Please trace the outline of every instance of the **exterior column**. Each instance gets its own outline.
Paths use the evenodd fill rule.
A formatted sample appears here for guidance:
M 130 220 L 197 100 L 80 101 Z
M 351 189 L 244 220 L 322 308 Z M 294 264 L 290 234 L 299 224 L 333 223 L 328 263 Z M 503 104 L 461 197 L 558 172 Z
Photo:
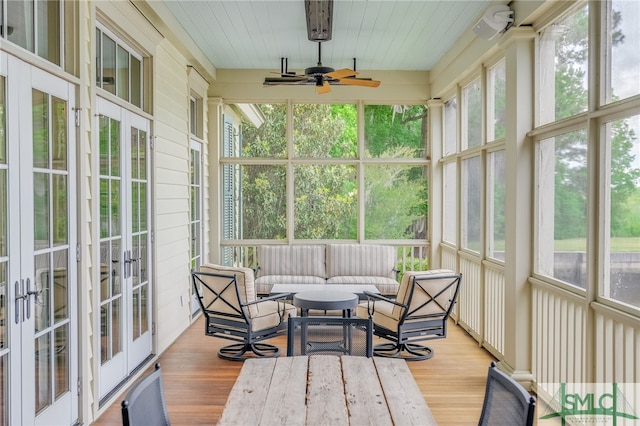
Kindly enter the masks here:
M 534 148 L 527 134 L 533 127 L 534 83 L 534 42 L 535 33 L 532 29 L 522 27 L 509 30 L 500 42 L 500 47 L 504 50 L 506 77 L 506 135 L 505 160 L 506 202 L 505 221 L 506 227 L 504 321 L 504 357 L 500 367 L 526 386 L 532 384 L 532 357 L 531 292 L 528 279 L 532 272 L 534 207 L 533 188 L 534 164 Z
M 427 222 L 429 246 L 429 269 L 441 268 L 441 255 L 440 246 L 443 236 L 443 208 L 440 207 L 443 205 L 443 166 L 440 160 L 442 157 L 443 133 L 443 114 L 444 104 L 441 99 L 432 99 L 427 101 L 428 113 L 428 153 L 430 161 L 428 175 L 428 195 L 429 212 Z M 437 208 L 432 208 L 432 206 L 440 206 Z
M 223 99 L 218 97 L 208 97 L 207 102 L 207 150 L 208 158 L 204 164 L 208 164 L 208 169 L 209 179 L 208 184 L 210 196 L 208 210 L 205 214 L 203 219 L 208 220 L 209 226 L 209 262 L 220 263 L 222 254 L 220 245 L 222 237 L 220 233 L 222 226 L 221 188 L 220 163 L 222 131 L 223 103 Z

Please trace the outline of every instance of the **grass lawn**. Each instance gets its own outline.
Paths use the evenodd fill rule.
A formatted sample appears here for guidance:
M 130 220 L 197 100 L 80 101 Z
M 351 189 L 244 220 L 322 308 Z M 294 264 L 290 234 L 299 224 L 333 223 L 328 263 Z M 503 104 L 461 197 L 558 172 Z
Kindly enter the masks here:
M 640 237 L 628 237 L 624 238 L 611 238 L 611 252 L 640 252 Z M 554 247 L 556 251 L 586 251 L 586 239 L 567 239 L 565 240 L 556 240 Z

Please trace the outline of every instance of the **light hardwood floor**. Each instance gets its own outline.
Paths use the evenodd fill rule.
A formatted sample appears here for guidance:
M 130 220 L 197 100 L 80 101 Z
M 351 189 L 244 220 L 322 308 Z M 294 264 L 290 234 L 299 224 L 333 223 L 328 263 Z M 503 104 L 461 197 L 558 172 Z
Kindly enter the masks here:
M 203 319 L 199 318 L 159 359 L 162 370 L 168 413 L 173 425 L 215 425 L 220 417 L 228 396 L 243 363 L 221 360 L 216 354 L 219 347 L 229 344 L 229 341 L 205 336 Z M 450 322 L 447 339 L 434 340 L 427 343 L 435 350 L 435 355 L 429 360 L 407 363 L 439 425 L 477 425 L 484 395 L 488 367 L 494 358 L 462 329 Z M 120 403 L 122 396 L 97 419 L 95 426 L 121 425 Z M 282 336 L 268 341 L 277 345 L 286 353 L 286 337 Z

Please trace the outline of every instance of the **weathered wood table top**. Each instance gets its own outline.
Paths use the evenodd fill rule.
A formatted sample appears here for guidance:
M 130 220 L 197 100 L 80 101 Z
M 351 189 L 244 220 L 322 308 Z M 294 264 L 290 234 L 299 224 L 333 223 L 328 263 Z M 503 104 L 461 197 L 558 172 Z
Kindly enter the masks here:
M 249 359 L 245 361 L 237 380 L 229 396 L 219 423 L 221 425 L 311 425 L 354 425 L 413 425 L 430 426 L 436 423 L 404 359 L 372 358 L 349 356 L 314 355 L 307 356 Z

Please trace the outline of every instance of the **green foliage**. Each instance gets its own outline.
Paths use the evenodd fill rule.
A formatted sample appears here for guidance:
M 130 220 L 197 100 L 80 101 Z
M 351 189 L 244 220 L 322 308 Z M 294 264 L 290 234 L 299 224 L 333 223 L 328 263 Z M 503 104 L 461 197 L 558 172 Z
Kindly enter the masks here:
M 427 183 L 421 172 L 422 167 L 405 167 L 392 165 L 368 166 L 366 172 L 365 238 L 370 239 L 394 239 L 415 238 L 410 225 L 426 217 L 427 208 L 426 203 L 427 195 L 426 191 Z
M 556 137 L 555 216 L 555 239 L 586 238 L 587 226 L 586 218 L 587 200 L 587 131 L 578 131 Z M 586 76 L 588 53 L 588 5 L 567 18 L 561 37 L 556 42 L 556 78 L 555 82 L 556 100 L 555 111 L 556 119 L 566 118 L 585 111 L 588 99 Z M 638 219 L 640 192 L 640 169 L 632 167 L 635 157 L 632 153 L 638 137 L 623 119 L 612 123 L 610 131 L 611 141 L 611 237 L 626 237 L 636 235 L 640 226 Z M 614 11 L 612 17 L 612 45 L 624 43 L 625 37 L 618 27 L 622 18 L 619 12 Z
M 294 215 L 294 239 L 357 239 L 358 221 L 358 174 L 356 165 L 334 164 L 295 164 L 293 171 Z M 376 165 L 367 167 L 365 172 L 366 204 L 365 235 L 369 238 L 412 238 L 410 227 L 414 221 L 425 220 L 427 208 L 426 183 L 423 167 Z M 295 104 L 293 111 L 293 137 L 295 158 L 344 159 L 356 159 L 358 154 L 358 119 L 356 106 L 351 104 Z M 242 196 L 242 238 L 261 239 L 286 238 L 286 166 L 243 165 L 240 186 L 234 190 Z M 404 158 L 422 155 L 426 138 L 426 107 L 414 106 L 404 110 L 403 114 L 394 116 L 392 106 L 365 106 L 369 125 L 367 132 L 377 153 L 371 155 L 385 158 L 400 157 Z M 258 130 L 246 122 L 242 122 L 242 157 L 281 158 L 286 156 L 286 105 L 260 105 L 266 121 Z
M 366 105 L 364 110 L 365 144 L 368 154 L 372 157 L 390 157 L 396 148 L 406 148 L 410 150 L 403 153 L 407 156 L 415 158 L 423 155 L 425 149 L 426 133 L 426 123 L 427 109 L 424 105 L 402 106 L 402 112 L 397 112 L 392 105 Z

